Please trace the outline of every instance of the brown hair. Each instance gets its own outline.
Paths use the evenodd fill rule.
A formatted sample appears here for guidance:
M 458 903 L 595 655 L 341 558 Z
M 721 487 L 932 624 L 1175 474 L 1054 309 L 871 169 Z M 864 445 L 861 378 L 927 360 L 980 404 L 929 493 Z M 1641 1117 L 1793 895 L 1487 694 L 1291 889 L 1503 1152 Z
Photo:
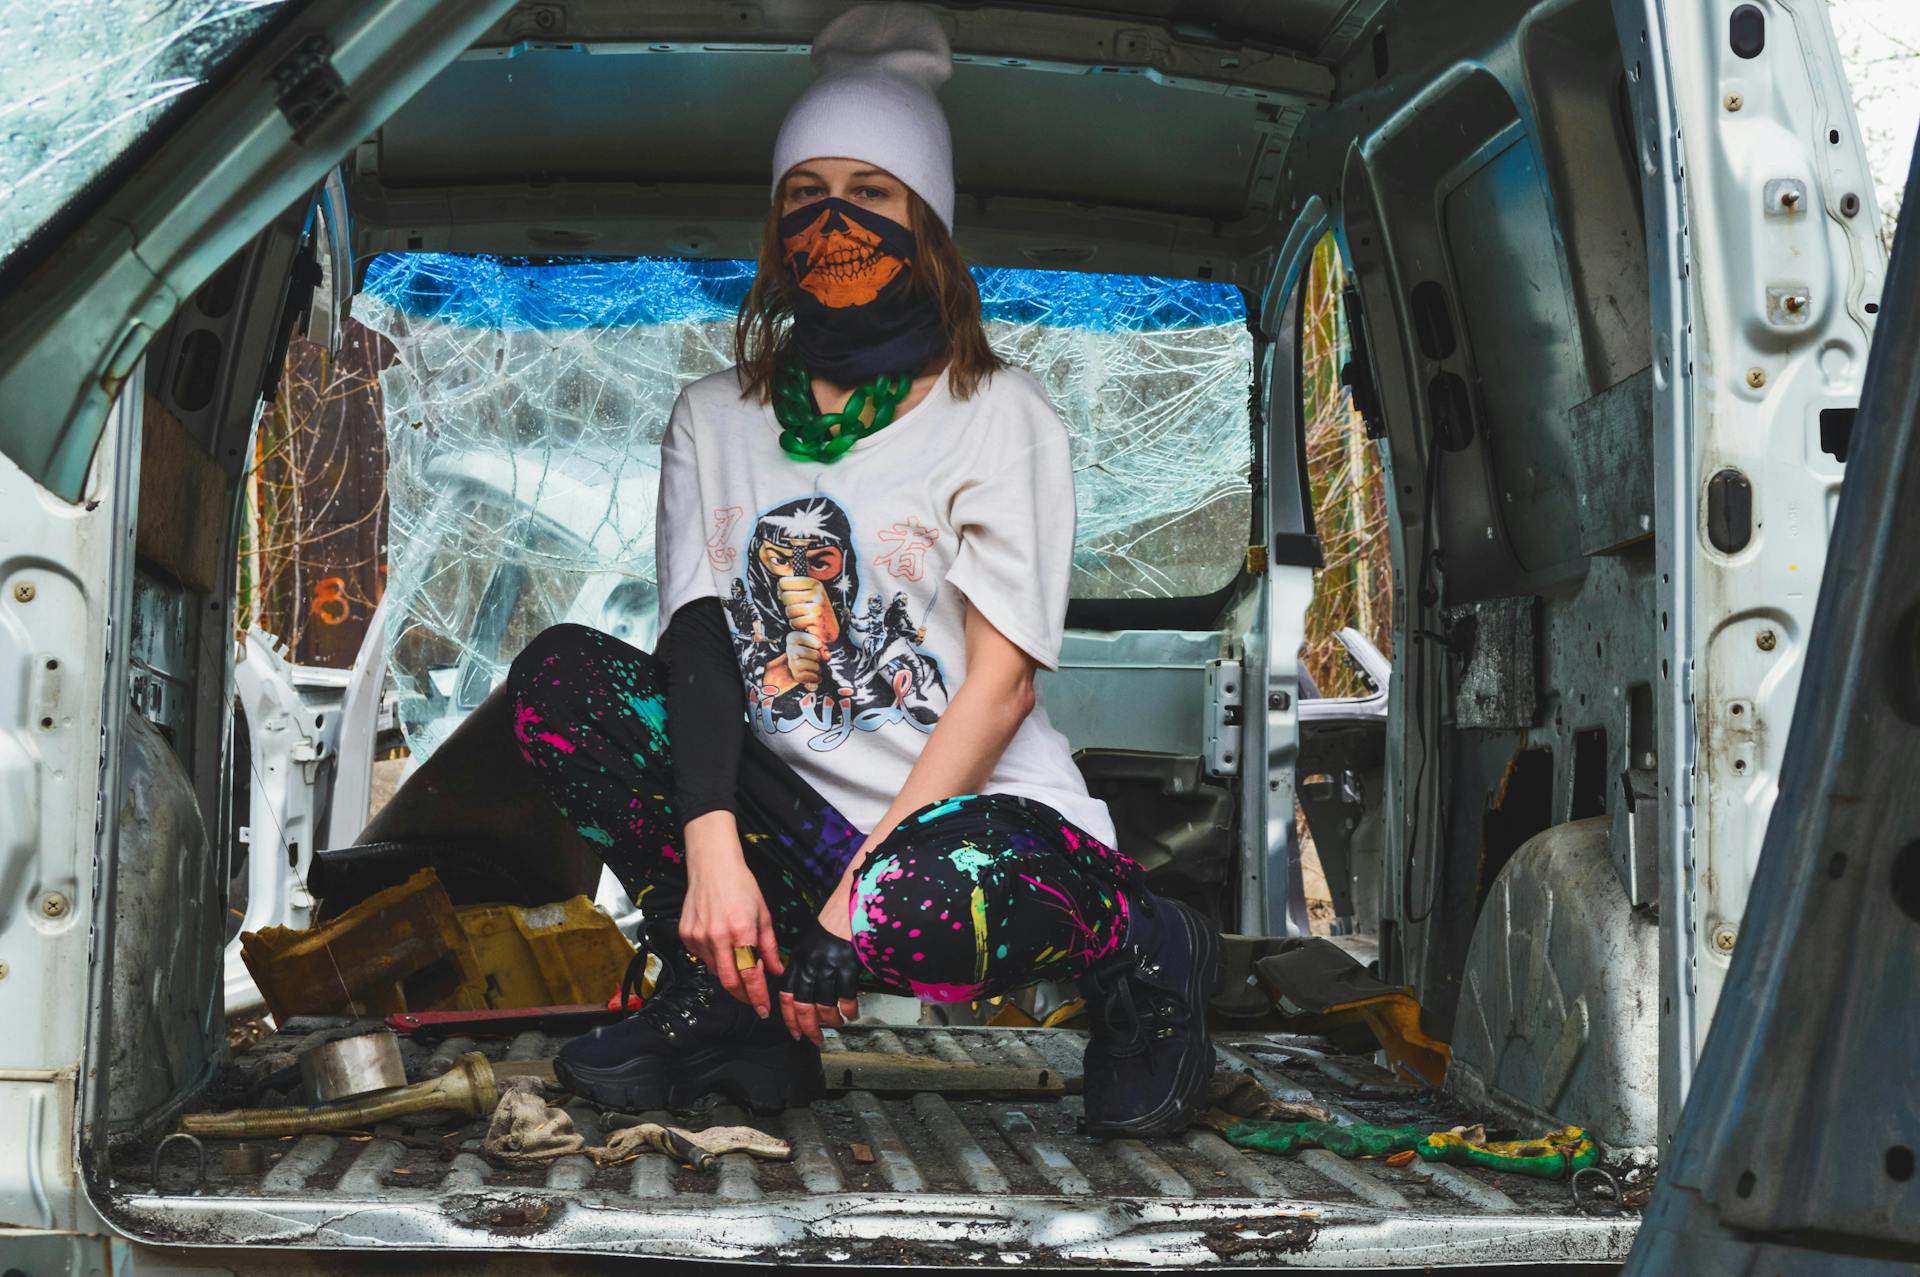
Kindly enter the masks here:
M 909 287 L 928 290 L 937 298 L 948 340 L 948 380 L 955 399 L 968 399 L 988 376 L 1006 365 L 990 348 L 982 323 L 979 289 L 947 230 L 918 194 L 908 191 L 909 225 L 919 249 Z M 790 279 L 779 229 L 782 209 L 775 203 L 765 223 L 754 282 L 742 304 L 735 325 L 734 356 L 741 375 L 743 397 L 769 401 L 775 368 L 785 353 L 791 318 Z

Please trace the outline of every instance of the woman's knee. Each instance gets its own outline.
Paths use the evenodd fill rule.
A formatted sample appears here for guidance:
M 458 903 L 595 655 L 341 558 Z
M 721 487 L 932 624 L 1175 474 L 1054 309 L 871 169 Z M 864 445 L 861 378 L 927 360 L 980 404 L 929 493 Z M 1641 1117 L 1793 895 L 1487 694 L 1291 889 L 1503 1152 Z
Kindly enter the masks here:
M 934 1001 L 970 1000 L 1003 993 L 1038 979 L 1076 979 L 1088 964 L 1112 952 L 1125 932 L 1128 908 L 1120 862 L 1089 854 L 1098 845 L 1046 808 L 1017 799 L 988 795 L 949 799 L 911 815 L 879 845 L 855 882 L 852 909 L 856 949 L 875 977 Z
M 861 961 L 875 978 L 932 1001 L 962 1001 L 981 997 L 991 959 L 988 887 L 981 874 L 992 858 L 970 845 L 939 851 L 900 846 L 890 850 L 884 842 L 856 875 L 850 901 L 853 942 Z
M 656 657 L 588 626 L 564 622 L 545 629 L 525 647 L 510 665 L 507 682 L 517 704 L 534 704 L 569 698 L 586 689 L 604 690 L 616 684 L 642 686 L 648 691 L 664 685 L 664 672 Z
M 531 694 L 537 695 L 542 688 L 565 686 L 569 672 L 594 664 L 599 656 L 599 643 L 605 636 L 587 626 L 568 622 L 548 627 L 536 636 L 515 658 L 510 667 L 507 681 L 518 699 L 525 699 Z

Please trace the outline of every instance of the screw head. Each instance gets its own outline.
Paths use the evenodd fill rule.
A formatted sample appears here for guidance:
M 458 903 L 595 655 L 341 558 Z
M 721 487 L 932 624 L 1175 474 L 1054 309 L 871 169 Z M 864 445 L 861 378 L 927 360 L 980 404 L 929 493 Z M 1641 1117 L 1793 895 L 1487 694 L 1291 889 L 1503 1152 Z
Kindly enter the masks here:
M 49 918 L 59 918 L 64 916 L 68 910 L 69 904 L 66 898 L 58 893 L 50 893 L 42 898 L 40 905 L 43 915 Z
M 1747 383 L 1752 387 L 1757 389 L 1762 387 L 1766 384 L 1767 376 L 1764 369 L 1756 367 L 1749 370 L 1746 376 Z
M 0 980 L 4 980 L 8 976 L 9 972 L 8 964 L 0 960 Z
M 1770 629 L 1764 629 L 1756 637 L 1756 644 L 1760 651 L 1772 651 L 1776 647 L 1777 639 L 1775 632 Z
M 37 593 L 33 584 L 29 582 L 21 582 L 16 585 L 13 592 L 17 602 L 26 603 L 32 601 Z
M 1738 112 L 1743 108 L 1744 102 L 1741 94 L 1727 94 L 1724 99 L 1725 109 L 1730 112 Z
M 1731 953 L 1735 947 L 1737 937 L 1734 928 L 1727 926 L 1722 926 L 1715 930 L 1712 937 L 1712 942 L 1716 950 L 1722 953 Z

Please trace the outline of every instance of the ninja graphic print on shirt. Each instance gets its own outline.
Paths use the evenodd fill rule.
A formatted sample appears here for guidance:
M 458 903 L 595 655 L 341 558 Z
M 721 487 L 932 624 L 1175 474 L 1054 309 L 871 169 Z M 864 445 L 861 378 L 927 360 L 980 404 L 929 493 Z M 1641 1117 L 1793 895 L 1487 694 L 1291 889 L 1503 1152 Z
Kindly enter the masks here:
M 750 531 L 726 605 L 755 729 L 767 734 L 799 732 L 812 750 L 834 750 L 855 731 L 877 731 L 897 723 L 930 733 L 947 705 L 948 693 L 938 660 L 921 647 L 925 633 L 913 619 L 906 594 L 863 594 L 851 523 L 840 504 L 816 494 L 783 503 L 761 515 Z

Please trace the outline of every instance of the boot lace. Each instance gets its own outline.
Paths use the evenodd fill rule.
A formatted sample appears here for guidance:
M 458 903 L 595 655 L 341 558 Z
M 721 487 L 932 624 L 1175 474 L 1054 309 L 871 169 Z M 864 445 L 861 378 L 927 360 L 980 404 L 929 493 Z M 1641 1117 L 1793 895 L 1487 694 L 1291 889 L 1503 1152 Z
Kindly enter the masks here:
M 635 953 L 622 978 L 620 993 L 622 1007 L 627 1005 L 629 998 L 640 995 L 650 956 L 657 953 L 661 960 L 659 974 L 652 994 L 646 997 L 636 1015 L 653 1019 L 671 1016 L 688 1017 L 692 1011 L 711 1003 L 709 983 L 700 979 L 690 959 L 674 960 L 678 955 L 661 951 L 644 926 L 639 935 Z
M 1124 954 L 1122 961 L 1088 974 L 1099 1001 L 1096 1023 L 1110 1052 L 1122 1055 L 1136 1053 L 1149 1039 L 1165 1037 L 1177 1031 L 1188 1011 L 1178 998 L 1141 978 L 1142 955 L 1132 949 Z

